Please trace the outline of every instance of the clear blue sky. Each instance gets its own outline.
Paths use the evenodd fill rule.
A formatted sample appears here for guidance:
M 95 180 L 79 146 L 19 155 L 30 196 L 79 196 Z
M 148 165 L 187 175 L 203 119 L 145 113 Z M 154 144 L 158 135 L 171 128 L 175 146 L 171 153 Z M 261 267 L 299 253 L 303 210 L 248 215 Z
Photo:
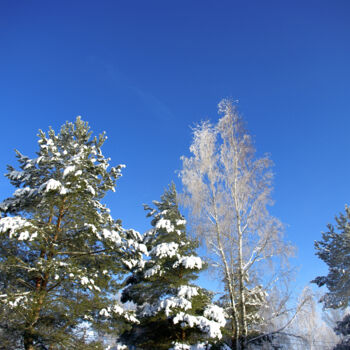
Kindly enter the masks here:
M 0 85 L 1 147 L 0 172 L 5 173 L 7 164 L 15 165 L 14 148 L 32 156 L 36 150 L 36 133 L 39 128 L 47 130 L 50 125 L 56 129 L 67 120 L 74 120 L 78 114 L 88 121 L 95 132 L 106 130 L 109 138 L 103 152 L 112 158 L 113 164 L 123 163 L 127 165 L 116 193 L 107 197 L 107 201 L 115 218 L 121 218 L 126 226 L 143 231 L 150 227 L 141 205 L 159 197 L 169 182 L 174 179 L 179 183 L 175 173 L 181 167 L 180 156 L 188 153 L 191 136 L 190 126 L 203 119 L 217 120 L 216 105 L 222 97 L 240 99 L 239 107 L 255 140 L 259 155 L 269 151 L 275 164 L 275 205 L 271 211 L 286 224 L 286 235 L 299 249 L 295 264 L 300 266 L 298 285 L 304 285 L 317 275 L 327 272 L 325 266 L 314 254 L 313 242 L 321 237 L 320 233 L 350 201 L 349 171 L 350 127 L 350 2 L 346 0 L 288 1 L 203 1 L 24 1 L 2 0 L 0 4 Z M 0 178 L 0 194 L 3 199 L 13 191 L 5 178 Z

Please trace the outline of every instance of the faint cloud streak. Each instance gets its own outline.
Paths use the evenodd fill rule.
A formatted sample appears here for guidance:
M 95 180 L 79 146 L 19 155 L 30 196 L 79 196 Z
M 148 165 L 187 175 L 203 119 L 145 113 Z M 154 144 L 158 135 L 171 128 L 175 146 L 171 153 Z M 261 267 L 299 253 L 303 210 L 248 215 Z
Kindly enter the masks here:
M 166 122 L 170 121 L 173 119 L 173 115 L 171 111 L 166 104 L 165 104 L 158 98 L 152 94 L 144 91 L 138 88 L 133 87 L 133 89 L 140 99 L 151 112 L 154 117 L 161 121 Z

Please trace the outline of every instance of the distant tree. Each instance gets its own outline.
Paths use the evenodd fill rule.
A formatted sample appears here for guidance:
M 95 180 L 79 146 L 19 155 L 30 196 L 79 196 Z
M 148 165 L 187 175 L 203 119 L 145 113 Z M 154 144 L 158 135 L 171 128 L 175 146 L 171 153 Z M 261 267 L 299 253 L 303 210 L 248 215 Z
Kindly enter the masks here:
M 324 309 L 323 311 L 322 318 L 329 327 L 333 329 L 337 326 L 337 323 L 343 319 L 345 315 L 349 314 L 350 312 L 350 308 L 345 308 L 347 309 Z
M 125 273 L 127 265 L 138 258 L 138 235 L 134 230 L 124 231 L 119 221 L 112 220 L 107 207 L 101 202 L 107 191 L 112 190 L 121 174 L 122 165 L 108 169 L 109 161 L 101 152 L 101 147 L 105 140 L 104 134 L 92 139 L 88 125 L 78 117 L 75 123 L 65 123 L 57 135 L 51 128 L 46 136 L 45 132 L 39 131 L 39 150 L 36 158 L 29 158 L 16 150 L 20 171 L 9 166 L 7 176 L 16 189 L 13 196 L 0 203 L 0 224 L 0 335 L 14 341 L 7 348 L 32 350 L 37 349 L 102 349 L 102 344 L 95 341 L 91 334 L 98 330 L 112 332 L 115 328 L 113 321 L 134 319 L 132 315 L 110 299 L 119 287 L 119 278 Z M 82 325 L 88 329 L 90 337 L 81 333 Z
M 145 206 L 149 216 L 153 218 L 152 223 L 153 228 L 144 235 L 144 243 L 147 247 L 149 255 L 143 268 L 137 268 L 127 281 L 127 285 L 122 294 L 122 301 L 129 301 L 137 304 L 137 317 L 140 323 L 133 325 L 131 329 L 123 334 L 120 339 L 123 343 L 136 346 L 137 349 L 181 350 L 192 349 L 206 349 L 206 344 L 221 338 L 221 329 L 226 323 L 223 309 L 211 303 L 211 295 L 205 290 L 192 283 L 198 276 L 198 272 L 204 268 L 204 263 L 195 251 L 198 244 L 187 236 L 185 227 L 186 221 L 179 211 L 177 202 L 175 186 L 171 185 L 169 189 L 163 195 L 160 202 L 154 201 L 156 209 Z
M 350 208 L 346 205 L 344 214 L 341 213 L 339 216 L 335 218 L 337 224 L 335 228 L 332 224 L 327 225 L 328 231 L 322 233 L 322 240 L 315 242 L 316 255 L 328 265 L 329 271 L 327 276 L 321 276 L 317 277 L 312 281 L 320 287 L 325 285 L 329 291 L 321 298 L 325 308 L 345 308 L 349 306 L 350 298 L 350 213 Z
M 301 306 L 299 311 L 296 315 L 296 317 L 292 324 L 285 331 L 303 340 L 303 344 L 299 347 L 295 346 L 296 350 L 310 349 L 311 350 L 317 350 L 321 348 L 327 350 L 332 350 L 335 344 L 339 341 L 339 337 L 335 333 L 331 327 L 322 319 L 322 312 L 317 307 L 317 299 L 311 288 L 307 285 L 303 290 L 300 296 L 300 301 L 299 303 Z M 294 338 L 292 342 L 296 342 Z
M 250 306 L 251 300 L 260 300 L 262 306 L 264 302 L 266 289 L 269 271 L 276 272 L 277 262 L 282 262 L 281 258 L 293 251 L 292 247 L 283 241 L 283 228 L 279 220 L 269 214 L 268 207 L 271 203 L 272 180 L 271 161 L 267 156 L 256 158 L 252 139 L 245 129 L 243 121 L 232 102 L 228 100 L 222 100 L 219 105 L 219 113 L 223 115 L 215 126 L 205 121 L 195 128 L 193 139 L 190 149 L 192 157 L 183 157 L 183 168 L 180 174 L 184 188 L 184 203 L 190 210 L 194 229 L 199 237 L 203 238 L 211 252 L 218 257 L 217 264 L 222 274 L 229 304 L 228 311 L 230 322 L 232 346 L 238 349 L 245 349 L 249 332 L 254 331 L 254 323 L 250 325 L 250 311 L 256 310 Z M 265 282 L 260 278 L 263 274 Z

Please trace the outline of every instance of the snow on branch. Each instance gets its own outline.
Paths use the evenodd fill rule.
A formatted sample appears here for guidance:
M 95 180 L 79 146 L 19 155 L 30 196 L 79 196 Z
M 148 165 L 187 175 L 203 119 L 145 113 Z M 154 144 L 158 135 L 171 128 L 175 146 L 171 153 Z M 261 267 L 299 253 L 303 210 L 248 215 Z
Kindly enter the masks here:
M 207 334 L 211 338 L 215 338 L 222 339 L 221 326 L 218 322 L 209 320 L 205 317 L 201 316 L 195 316 L 185 313 L 181 311 L 174 317 L 173 321 L 174 325 L 180 323 L 181 327 L 185 328 L 186 327 L 191 327 L 189 328 L 197 327 Z
M 170 258 L 176 255 L 178 251 L 179 246 L 177 243 L 173 242 L 169 243 L 162 243 L 155 246 L 150 252 L 150 254 L 155 256 L 161 259 L 161 258 L 170 257 Z
M 29 221 L 19 216 L 15 216 L 13 217 L 5 217 L 0 219 L 0 233 L 4 233 L 8 232 L 10 238 L 17 237 L 18 241 L 23 241 L 27 240 L 31 241 L 37 237 L 37 232 L 31 233 L 27 230 L 35 228 Z
M 122 317 L 127 321 L 138 324 L 139 322 L 134 315 L 134 311 L 126 310 L 119 305 L 118 304 L 114 304 L 113 306 L 101 309 L 98 314 L 103 317 L 110 318 L 117 316 L 121 316 Z
M 188 256 L 180 257 L 178 261 L 173 264 L 173 268 L 176 268 L 180 266 L 181 265 L 187 269 L 201 269 L 203 265 L 202 259 L 199 257 L 191 255 L 192 256 Z

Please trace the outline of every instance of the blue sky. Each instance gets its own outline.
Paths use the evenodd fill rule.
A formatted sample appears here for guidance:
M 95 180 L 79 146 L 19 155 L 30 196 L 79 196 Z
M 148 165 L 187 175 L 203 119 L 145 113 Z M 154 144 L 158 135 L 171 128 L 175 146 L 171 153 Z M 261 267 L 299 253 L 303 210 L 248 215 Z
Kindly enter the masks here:
M 231 97 L 240 101 L 239 107 L 254 138 L 258 154 L 270 153 L 275 165 L 275 206 L 270 210 L 286 224 L 286 235 L 298 248 L 298 256 L 292 262 L 300 268 L 297 278 L 297 286 L 303 286 L 316 276 L 326 272 L 326 267 L 314 254 L 313 241 L 321 238 L 321 233 L 350 200 L 349 172 L 350 60 L 350 2 L 345 0 L 315 1 L 115 1 L 20 1 L 2 0 L 0 6 L 0 85 L 1 147 L 0 172 L 5 173 L 7 164 L 15 165 L 14 148 L 26 154 L 35 155 L 37 129 L 47 130 L 50 125 L 57 130 L 66 120 L 73 121 L 78 114 L 88 121 L 96 133 L 107 130 L 108 139 L 103 152 L 112 158 L 113 164 L 123 163 L 127 165 L 116 193 L 106 198 L 114 216 L 123 220 L 125 226 L 143 231 L 150 227 L 141 205 L 158 198 L 172 178 L 179 184 L 175 171 L 181 168 L 180 155 L 189 155 L 188 147 L 191 141 L 191 126 L 203 119 L 217 120 L 216 107 L 222 97 Z M 13 191 L 5 178 L 0 178 L 0 194 L 3 199 Z

